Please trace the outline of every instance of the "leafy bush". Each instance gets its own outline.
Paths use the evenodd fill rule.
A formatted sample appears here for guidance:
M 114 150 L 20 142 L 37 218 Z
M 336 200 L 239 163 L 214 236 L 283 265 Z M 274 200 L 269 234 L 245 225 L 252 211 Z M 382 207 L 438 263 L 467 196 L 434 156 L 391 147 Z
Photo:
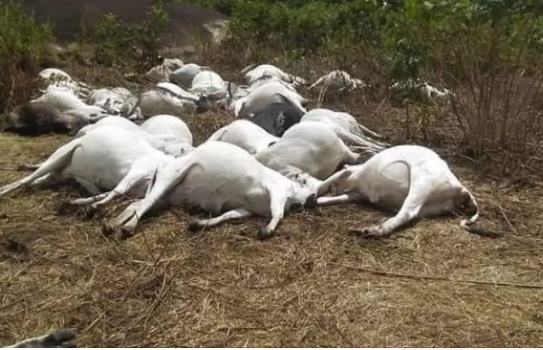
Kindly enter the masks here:
M 50 27 L 47 23 L 43 24 L 37 24 L 32 17 L 27 14 L 21 5 L 15 2 L 6 2 L 0 1 L 0 112 L 24 100 L 28 99 L 31 91 L 31 80 L 42 62 L 49 59 L 49 46 L 52 42 L 52 37 Z
M 142 23 L 129 24 L 122 21 L 113 14 L 107 14 L 97 23 L 95 31 L 88 37 L 82 39 L 96 46 L 95 53 L 95 57 L 98 63 L 110 66 L 131 64 L 135 62 L 143 66 L 147 67 L 155 63 L 161 45 L 160 38 L 166 28 L 168 21 L 168 17 L 164 1 L 155 1 L 146 18 Z
M 301 62 L 312 67 L 320 66 L 329 69 L 344 69 L 366 79 L 381 82 L 373 85 L 389 86 L 393 82 L 421 80 L 450 88 L 457 93 L 452 100 L 453 116 L 471 153 L 477 156 L 484 154 L 485 150 L 498 148 L 523 153 L 533 153 L 540 147 L 543 136 L 543 119 L 540 114 L 543 103 L 543 77 L 541 73 L 543 42 L 543 3 L 539 0 L 518 1 L 512 0 L 434 0 L 430 1 L 410 0 L 387 1 L 355 0 L 344 1 L 328 0 L 303 1 L 293 0 L 248 0 L 193 0 L 198 3 L 215 8 L 231 15 L 230 37 L 221 49 L 221 54 L 229 59 L 256 62 L 282 57 L 283 63 Z M 419 100 L 407 94 L 403 102 L 419 104 Z

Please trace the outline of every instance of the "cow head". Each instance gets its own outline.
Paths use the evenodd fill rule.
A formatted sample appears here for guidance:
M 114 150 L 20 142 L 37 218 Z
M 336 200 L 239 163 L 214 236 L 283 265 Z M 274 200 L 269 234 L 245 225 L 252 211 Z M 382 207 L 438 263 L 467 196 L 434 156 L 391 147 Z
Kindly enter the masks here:
M 453 200 L 453 205 L 455 210 L 459 212 L 470 216 L 474 215 L 479 211 L 478 206 L 473 196 L 466 188 L 462 188 L 460 192 Z
M 316 206 L 317 190 L 322 182 L 319 180 L 304 172 L 299 168 L 292 166 L 287 166 L 279 172 L 293 182 L 294 188 L 292 197 L 290 199 L 290 205 L 300 204 L 309 208 Z
M 352 185 L 352 181 L 349 181 L 352 174 L 353 174 L 353 170 L 351 166 L 346 165 L 343 170 L 329 177 L 329 178 L 322 182 L 317 191 L 317 195 L 321 196 L 325 194 L 330 193 L 333 195 L 339 195 L 347 192 L 347 191 Z
M 164 145 L 163 149 L 164 153 L 174 156 L 176 158 L 185 155 L 190 151 L 194 149 L 193 146 L 183 142 L 169 142 Z
M 212 107 L 212 103 L 208 96 L 201 94 L 199 97 L 198 101 L 196 103 L 196 112 L 199 113 L 203 113 L 207 111 Z

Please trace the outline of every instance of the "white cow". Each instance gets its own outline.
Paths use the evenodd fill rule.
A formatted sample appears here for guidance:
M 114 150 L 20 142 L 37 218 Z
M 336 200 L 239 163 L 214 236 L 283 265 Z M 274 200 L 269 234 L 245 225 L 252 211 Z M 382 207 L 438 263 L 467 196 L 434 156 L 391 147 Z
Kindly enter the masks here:
M 166 115 L 159 115 L 149 119 L 140 126 L 125 118 L 116 116 L 111 116 L 104 118 L 93 124 L 85 126 L 78 131 L 74 138 L 81 138 L 97 128 L 108 127 L 120 128 L 131 132 L 157 150 L 169 155 L 177 157 L 191 150 L 192 150 L 192 135 L 186 124 L 177 117 Z M 23 164 L 19 167 L 24 170 L 37 170 L 44 162 L 37 164 Z
M 65 72 L 59 69 L 55 68 L 48 68 L 41 71 L 38 75 L 40 82 L 45 89 L 41 91 L 44 93 L 51 91 L 69 92 L 79 97 L 84 98 L 86 97 L 90 90 L 90 87 L 86 84 L 77 81 Z
M 198 207 L 210 213 L 224 213 L 212 219 L 194 221 L 189 228 L 194 229 L 201 227 L 215 226 L 227 220 L 238 219 L 256 215 L 271 217 L 271 221 L 257 233 L 259 238 L 267 238 L 272 235 L 286 211 L 296 204 L 314 203 L 314 194 L 318 184 L 309 177 L 303 174 L 294 175 L 290 179 L 264 166 L 239 147 L 223 142 L 210 141 L 203 144 L 185 156 L 159 168 L 144 199 L 129 206 L 113 223 L 110 228 L 121 228 L 124 233 L 130 233 L 134 231 L 140 219 L 161 200 L 167 200 L 172 206 L 191 207 Z
M 168 147 L 165 148 L 165 152 L 171 154 L 175 154 L 179 152 L 179 150 L 183 150 L 183 153 L 191 149 L 193 144 L 193 135 L 185 122 L 179 118 L 171 115 L 157 115 L 143 122 L 140 127 L 144 131 L 168 144 Z
M 289 103 L 299 108 L 304 114 L 306 110 L 303 106 L 307 103 L 306 99 L 296 92 L 289 89 L 279 82 L 269 82 L 271 83 L 264 84 L 253 90 L 248 95 L 237 100 L 234 104 L 234 113 L 237 118 L 244 117 L 262 110 L 267 106 L 274 103 Z
M 104 126 L 91 131 L 81 137 L 77 138 L 62 146 L 58 149 L 30 175 L 13 183 L 0 188 L 0 197 L 22 187 L 63 183 L 70 179 L 76 181 L 91 194 L 96 196 L 89 199 L 74 201 L 75 204 L 88 204 L 92 203 L 96 206 L 104 204 L 117 196 L 127 194 L 135 196 L 143 196 L 147 187 L 147 182 L 156 170 L 157 166 L 174 158 L 155 149 L 145 140 L 133 132 L 114 126 Z
M 77 132 L 76 137 L 80 137 L 86 135 L 90 131 L 100 127 L 109 126 L 113 126 L 125 129 L 126 130 L 134 132 L 137 132 L 141 130 L 137 124 L 130 120 L 119 116 L 109 116 L 102 119 L 91 125 L 88 125 Z
M 287 83 L 293 84 L 295 86 L 306 84 L 306 81 L 302 78 L 294 76 L 284 72 L 284 71 L 277 67 L 269 64 L 263 64 L 257 66 L 253 65 L 246 67 L 242 72 L 247 83 L 251 85 L 261 79 L 269 77 L 274 77 L 278 78 Z
M 344 71 L 340 70 L 334 70 L 328 74 L 321 77 L 313 84 L 307 89 L 310 90 L 321 85 L 323 90 L 352 91 L 358 88 L 362 88 L 367 86 L 361 79 L 352 78 L 350 74 Z
M 450 97 L 455 96 L 453 92 L 447 89 L 443 89 L 441 90 L 419 79 L 409 79 L 402 82 L 397 82 L 391 85 L 389 89 L 393 92 L 397 93 L 402 92 L 413 92 L 417 94 L 421 97 L 426 99 L 430 101 L 435 100 L 445 100 Z
M 76 137 L 81 137 L 98 128 L 107 127 L 114 127 L 123 129 L 134 133 L 154 148 L 160 151 L 174 156 L 178 156 L 192 149 L 192 134 L 184 122 L 178 118 L 167 115 L 159 115 L 149 119 L 143 123 L 141 127 L 125 118 L 112 116 L 101 120 L 94 124 L 84 127 L 77 133 Z
M 194 77 L 199 73 L 203 71 L 212 71 L 210 67 L 205 66 L 201 66 L 197 64 L 193 63 L 187 63 L 180 68 L 176 70 L 172 73 L 170 77 L 170 81 L 183 87 L 187 88 L 191 87 Z
M 162 81 L 169 81 L 172 73 L 183 66 L 183 62 L 178 59 L 165 58 L 162 64 L 155 66 L 148 71 L 145 75 L 152 80 L 157 82 Z
M 68 91 L 63 91 L 53 90 L 47 92 L 38 98 L 31 101 L 32 102 L 38 102 L 47 104 L 56 108 L 61 112 L 67 111 L 68 110 L 83 109 L 91 107 L 98 108 L 98 107 L 89 105 L 84 102 L 74 94 Z
M 297 91 L 295 87 L 291 84 L 284 81 L 279 78 L 270 76 L 265 76 L 260 79 L 256 81 L 247 88 L 248 92 L 250 92 L 258 88 L 263 85 L 274 82 L 282 84 L 285 87 L 290 90 L 295 92 Z
M 130 114 L 135 114 L 140 115 L 146 118 L 156 115 L 162 114 L 166 114 L 185 117 L 190 114 L 203 112 L 210 108 L 211 104 L 209 100 L 206 96 L 199 96 L 196 98 L 183 94 L 176 93 L 170 88 L 166 88 L 163 86 L 158 85 L 154 88 L 146 91 L 141 94 L 135 108 Z
M 45 69 L 44 69 L 38 73 L 39 78 L 44 80 L 48 82 L 51 82 L 60 80 L 69 81 L 73 81 L 73 80 L 70 75 L 63 71 L 59 69 L 55 68 L 47 68 Z
M 119 88 L 109 89 L 103 88 L 92 90 L 86 100 L 88 104 L 100 107 L 112 114 L 117 115 L 127 115 L 134 107 L 138 99 L 128 90 L 124 88 Z
M 55 90 L 47 91 L 47 92 L 38 98 L 31 101 L 31 103 L 41 103 L 56 108 L 60 113 L 68 115 L 73 119 L 82 121 L 82 125 L 95 122 L 106 117 L 110 114 L 101 107 L 89 105 L 84 102 L 72 93 L 68 91 Z
M 200 94 L 188 91 L 177 85 L 169 82 L 160 82 L 155 86 L 162 90 L 166 90 L 170 92 L 175 95 L 191 100 L 196 100 L 200 99 Z
M 168 68 L 172 71 L 174 71 L 184 66 L 184 62 L 180 59 L 176 58 L 164 58 L 162 65 Z
M 318 204 L 325 205 L 357 201 L 368 201 L 385 209 L 398 211 L 396 215 L 379 225 L 353 230 L 368 236 L 375 236 L 380 237 L 390 235 L 394 230 L 418 217 L 427 217 L 451 212 L 460 209 L 473 216 L 467 220 L 462 220 L 461 227 L 467 229 L 475 222 L 479 215 L 479 211 L 475 198 L 460 182 L 447 165 L 434 151 L 424 147 L 412 145 L 403 145 L 387 149 L 370 158 L 365 164 L 349 166 L 324 181 L 319 188 L 319 195 L 331 192 L 336 196 L 318 198 Z
M 359 155 L 351 151 L 331 129 L 322 123 L 314 122 L 305 122 L 293 126 L 285 132 L 283 136 L 275 143 L 255 155 L 256 159 L 265 165 L 280 172 L 284 169 L 290 167 L 294 167 L 318 179 L 324 179 L 331 175 L 338 167 L 341 163 L 353 164 L 357 162 Z
M 209 137 L 208 141 L 220 141 L 233 144 L 245 150 L 251 154 L 257 153 L 269 147 L 272 143 L 277 142 L 279 138 L 268 133 L 263 128 L 250 121 L 241 119 L 235 121 L 228 125 L 218 130 Z
M 157 65 L 148 70 L 145 74 L 145 76 L 149 79 L 154 82 L 169 81 L 172 71 L 167 67 L 163 65 Z
M 328 109 L 318 108 L 310 111 L 301 118 L 300 122 L 320 122 L 329 126 L 344 142 L 363 147 L 367 147 L 369 150 L 376 151 L 384 149 L 386 145 L 377 141 L 370 137 L 381 138 L 383 137 L 360 124 L 359 124 L 353 116 L 347 113 L 341 112 L 336 112 Z
M 191 91 L 194 93 L 205 95 L 211 99 L 216 101 L 225 98 L 227 95 L 227 86 L 224 80 L 216 73 L 212 71 L 202 71 L 195 76 L 192 81 Z

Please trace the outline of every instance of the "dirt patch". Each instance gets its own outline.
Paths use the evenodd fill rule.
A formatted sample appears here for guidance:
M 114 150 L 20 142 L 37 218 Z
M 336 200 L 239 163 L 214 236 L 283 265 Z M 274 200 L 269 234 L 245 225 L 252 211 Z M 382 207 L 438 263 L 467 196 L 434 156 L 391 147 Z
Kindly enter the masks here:
M 349 234 L 347 228 L 375 223 L 389 215 L 363 205 L 344 205 L 288 215 L 281 224 L 276 237 L 263 243 L 255 239 L 256 229 L 266 221 L 260 217 L 193 234 L 186 229 L 191 216 L 180 210 L 172 210 L 145 220 L 134 238 L 123 242 L 101 235 L 102 218 L 58 212 L 58 204 L 78 194 L 68 188 L 14 194 L 0 200 L 0 244 L 0 264 L 0 344 L 6 344 L 59 327 L 74 327 L 79 333 L 79 346 L 96 347 L 214 347 L 240 346 L 444 347 L 539 347 L 543 342 L 543 284 L 541 252 L 543 247 L 543 197 L 540 182 L 534 187 L 513 186 L 504 179 L 497 179 L 474 172 L 461 158 L 447 157 L 454 171 L 479 199 L 483 215 L 482 224 L 505 231 L 503 239 L 489 239 L 471 235 L 460 229 L 458 218 L 447 217 L 422 220 L 385 240 L 363 240 Z M 24 176 L 15 169 L 17 163 L 38 161 L 69 139 L 64 137 L 25 138 L 1 133 L 0 185 Z M 399 111 L 370 105 L 363 106 L 351 101 L 347 108 L 363 118 L 366 124 L 394 139 L 402 132 Z M 194 117 L 190 126 L 198 143 L 233 119 L 221 110 Z M 105 219 L 112 217 L 124 208 L 121 200 L 107 209 Z M 25 246 L 18 252 L 8 248 L 10 238 Z M 447 134 L 445 123 L 439 128 Z

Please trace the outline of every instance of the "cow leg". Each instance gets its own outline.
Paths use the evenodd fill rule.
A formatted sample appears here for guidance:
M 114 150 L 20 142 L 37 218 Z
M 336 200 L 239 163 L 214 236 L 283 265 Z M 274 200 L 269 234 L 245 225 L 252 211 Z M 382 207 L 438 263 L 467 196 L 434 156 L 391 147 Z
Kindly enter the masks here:
M 90 205 L 94 208 L 105 205 L 106 204 L 118 197 L 126 194 L 132 189 L 146 180 L 146 179 L 152 172 L 141 171 L 144 169 L 134 169 L 134 165 L 129 172 L 113 190 L 108 192 L 103 193 L 92 197 L 77 199 L 71 202 L 71 204 L 80 205 Z
M 339 138 L 344 142 L 350 143 L 355 145 L 363 149 L 368 150 L 379 151 L 384 149 L 384 147 L 375 141 L 368 139 L 364 136 L 364 137 L 357 135 L 338 126 L 334 126 L 333 129 Z
M 237 210 L 232 210 L 214 218 L 205 220 L 195 220 L 190 223 L 188 227 L 189 231 L 193 231 L 203 227 L 211 227 L 216 226 L 226 221 L 231 220 L 245 218 L 254 215 L 249 211 L 245 209 L 235 209 Z
M 358 136 L 364 136 L 369 135 L 370 137 L 379 138 L 383 138 L 383 136 L 379 134 L 360 124 L 356 125 L 358 126 L 359 132 L 361 135 Z
M 271 219 L 267 226 L 260 229 L 257 235 L 259 239 L 264 239 L 271 238 L 274 234 L 274 232 L 282 218 L 284 217 L 284 211 L 288 196 L 286 189 L 274 184 L 270 184 L 266 186 L 268 193 L 270 197 L 270 205 Z
M 34 164 L 24 163 L 18 166 L 17 170 L 22 171 L 34 171 L 38 169 L 43 163 Z
M 121 230 L 126 234 L 130 234 L 134 231 L 143 215 L 149 211 L 156 204 L 167 195 L 167 193 L 182 182 L 184 178 L 196 163 L 192 160 L 190 156 L 186 156 L 185 158 L 181 158 L 181 162 L 167 164 L 158 168 L 150 182 L 147 194 L 144 199 L 130 206 L 124 211 L 116 222 L 119 226 L 122 225 Z
M 50 173 L 35 180 L 29 185 L 33 187 L 47 186 L 57 184 L 61 182 L 61 177 L 55 175 L 58 175 L 56 174 Z
M 359 233 L 367 237 L 387 237 L 395 230 L 411 221 L 417 217 L 426 201 L 433 190 L 431 186 L 425 183 L 412 183 L 410 187 L 409 193 L 405 199 L 400 211 L 393 217 L 387 220 L 382 224 L 369 227 L 362 229 L 351 229 L 352 232 Z
M 329 177 L 320 184 L 317 191 L 317 195 L 321 195 L 329 192 L 337 182 L 343 181 L 347 181 L 349 176 L 352 174 L 352 170 L 346 168 L 342 170 Z
M 38 179 L 52 173 L 58 173 L 69 164 L 73 153 L 79 144 L 79 140 L 75 140 L 61 147 L 56 151 L 44 162 L 41 165 L 35 172 L 20 180 L 0 188 L 0 197 L 5 195 L 21 187 L 28 186 Z
M 331 197 L 319 197 L 317 200 L 317 205 L 319 206 L 323 206 L 339 204 L 353 202 L 357 199 L 351 194 L 344 194 L 339 196 Z
M 79 205 L 83 206 L 90 205 L 103 199 L 107 197 L 112 191 L 107 192 L 103 193 L 93 196 L 84 198 L 80 198 L 70 201 L 70 204 L 75 205 Z

